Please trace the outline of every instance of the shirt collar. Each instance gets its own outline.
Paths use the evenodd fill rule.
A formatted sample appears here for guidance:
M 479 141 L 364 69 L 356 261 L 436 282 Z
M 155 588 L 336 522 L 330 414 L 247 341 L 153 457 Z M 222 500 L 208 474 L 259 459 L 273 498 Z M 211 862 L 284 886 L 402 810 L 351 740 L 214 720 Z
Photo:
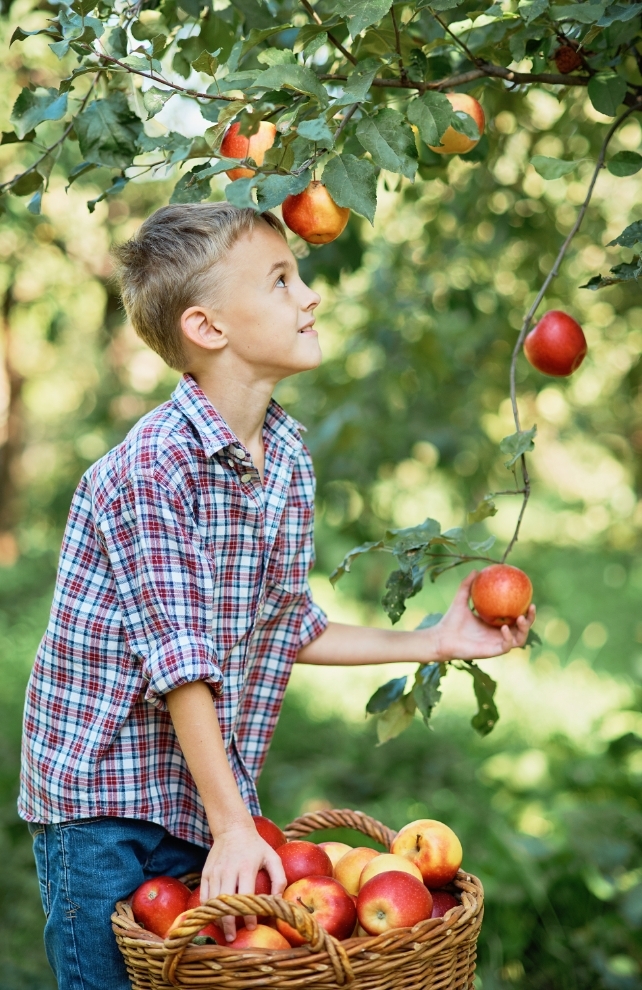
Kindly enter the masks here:
M 211 456 L 218 451 L 230 445 L 243 446 L 191 375 L 184 374 L 172 394 L 173 402 L 193 425 L 197 432 L 207 456 Z M 293 453 L 298 453 L 302 446 L 300 431 L 306 431 L 304 427 L 285 412 L 279 404 L 271 400 L 266 413 L 265 425 L 266 429 L 266 442 L 277 442 L 290 448 Z

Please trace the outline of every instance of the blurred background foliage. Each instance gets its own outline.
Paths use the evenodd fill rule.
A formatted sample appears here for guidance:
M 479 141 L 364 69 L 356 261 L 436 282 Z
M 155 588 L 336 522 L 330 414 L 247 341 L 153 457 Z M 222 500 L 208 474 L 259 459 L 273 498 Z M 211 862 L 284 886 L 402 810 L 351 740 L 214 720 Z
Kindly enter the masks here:
M 380 749 L 362 711 L 372 688 L 399 670 L 297 670 L 261 785 L 265 811 L 282 824 L 304 810 L 332 806 L 360 807 L 395 827 L 422 815 L 444 819 L 462 835 L 466 868 L 481 876 L 489 899 L 480 946 L 480 988 L 635 990 L 642 987 L 642 813 L 642 632 L 641 595 L 642 299 L 636 286 L 591 293 L 577 286 L 622 257 L 604 245 L 640 215 L 642 181 L 602 174 L 588 217 L 544 306 L 565 308 L 582 321 L 589 343 L 589 357 L 569 382 L 547 379 L 520 362 L 520 404 L 525 425 L 538 424 L 533 496 L 515 559 L 533 577 L 543 646 L 531 655 L 513 655 L 484 665 L 499 682 L 500 724 L 482 741 L 468 726 L 472 706 L 470 681 L 453 670 L 444 683 L 444 701 L 429 734 L 419 725 Z M 544 87 L 523 94 L 493 83 L 478 88 L 489 122 L 483 155 L 423 165 L 415 186 L 384 173 L 375 229 L 355 217 L 338 242 L 318 250 L 293 241 L 304 275 L 324 297 L 318 324 L 326 360 L 319 370 L 282 384 L 279 401 L 306 424 L 318 475 L 318 565 L 312 581 L 317 600 L 338 620 L 386 624 L 378 603 L 387 577 L 384 558 L 361 560 L 335 593 L 326 576 L 352 544 L 381 536 L 385 526 L 414 524 L 431 514 L 445 526 L 462 524 L 478 497 L 509 482 L 496 442 L 512 430 L 507 394 L 509 354 L 523 314 L 576 214 L 606 123 L 580 92 L 562 99 Z M 110 276 L 109 245 L 130 235 L 149 212 L 166 200 L 175 175 L 164 180 L 130 183 L 121 199 L 86 210 L 99 188 L 80 178 L 67 192 L 55 177 L 42 216 L 31 216 L 14 199 L 1 219 L 0 516 L 0 977 L 1 990 L 48 990 L 54 985 L 41 946 L 42 918 L 27 831 L 15 813 L 22 699 L 26 681 L 48 613 L 61 534 L 74 487 L 85 468 L 122 438 L 141 415 L 167 398 L 177 377 L 126 326 Z M 52 56 L 42 38 L 32 38 L 0 65 L 0 113 L 5 121 L 21 85 L 53 81 Z M 412 629 L 426 612 L 444 609 L 458 579 L 451 574 L 413 599 L 400 626 Z M 527 163 L 532 154 L 588 159 L 575 175 L 546 183 Z M 502 499 L 499 514 L 479 527 L 507 539 L 518 507 Z M 612 151 L 639 149 L 641 126 L 632 118 L 615 137 Z M 8 178 L 21 162 L 19 146 L 0 146 L 0 171 Z M 3 33 L 26 19 L 27 0 L 16 0 Z

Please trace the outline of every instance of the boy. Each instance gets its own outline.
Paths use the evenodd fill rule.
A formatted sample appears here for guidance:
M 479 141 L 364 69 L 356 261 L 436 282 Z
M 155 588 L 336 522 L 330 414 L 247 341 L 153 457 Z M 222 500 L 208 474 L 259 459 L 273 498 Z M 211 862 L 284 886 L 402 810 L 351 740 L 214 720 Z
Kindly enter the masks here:
M 129 990 L 128 978 L 109 926 L 113 906 L 150 876 L 202 870 L 202 900 L 224 893 L 253 893 L 257 870 L 266 868 L 278 895 L 286 881 L 279 856 L 258 836 L 250 814 L 260 812 L 255 785 L 274 729 L 293 662 L 336 665 L 490 657 L 523 645 L 535 611 L 511 628 L 492 629 L 475 618 L 468 607 L 469 575 L 439 626 L 411 633 L 331 624 L 311 599 L 307 579 L 313 556 L 313 470 L 296 423 L 270 397 L 278 380 L 320 364 L 321 354 L 314 323 L 319 296 L 302 282 L 278 219 L 216 202 L 158 209 L 117 253 L 123 301 L 135 330 L 170 366 L 185 373 L 170 400 L 143 418 L 122 443 L 86 471 L 75 494 L 63 543 L 51 617 L 30 680 L 26 702 L 20 813 L 31 825 L 45 916 L 45 944 L 60 990 Z M 225 919 L 226 936 L 233 939 L 234 919 Z

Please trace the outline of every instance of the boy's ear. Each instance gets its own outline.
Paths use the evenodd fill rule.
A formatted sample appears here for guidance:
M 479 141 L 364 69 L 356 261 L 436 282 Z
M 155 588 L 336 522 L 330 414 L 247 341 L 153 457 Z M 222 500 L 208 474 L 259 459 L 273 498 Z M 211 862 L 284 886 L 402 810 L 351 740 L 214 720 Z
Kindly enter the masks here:
M 186 338 L 197 346 L 209 350 L 221 350 L 227 343 L 227 336 L 224 329 L 219 324 L 213 311 L 207 307 L 193 306 L 185 310 L 181 316 L 181 329 Z

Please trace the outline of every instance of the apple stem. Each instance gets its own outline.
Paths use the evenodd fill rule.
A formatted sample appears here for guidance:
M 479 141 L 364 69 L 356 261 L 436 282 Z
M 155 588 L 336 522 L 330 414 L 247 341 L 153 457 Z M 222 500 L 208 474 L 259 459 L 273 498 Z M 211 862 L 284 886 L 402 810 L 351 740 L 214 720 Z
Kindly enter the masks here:
M 581 206 L 573 226 L 565 239 L 551 268 L 525 317 L 513 350 L 510 368 L 510 396 L 514 421 L 518 433 L 521 429 L 516 390 L 516 377 L 517 361 L 534 316 L 549 286 L 558 273 L 560 266 L 573 239 L 578 232 L 588 208 L 600 172 L 604 165 L 607 148 L 616 131 L 633 112 L 642 110 L 642 103 L 630 107 L 618 118 L 613 122 L 604 139 L 589 185 L 586 196 Z M 507 559 L 518 540 L 521 526 L 530 495 L 530 483 L 525 454 L 520 456 L 520 466 L 523 483 L 523 501 L 513 535 L 502 557 L 502 563 Z

